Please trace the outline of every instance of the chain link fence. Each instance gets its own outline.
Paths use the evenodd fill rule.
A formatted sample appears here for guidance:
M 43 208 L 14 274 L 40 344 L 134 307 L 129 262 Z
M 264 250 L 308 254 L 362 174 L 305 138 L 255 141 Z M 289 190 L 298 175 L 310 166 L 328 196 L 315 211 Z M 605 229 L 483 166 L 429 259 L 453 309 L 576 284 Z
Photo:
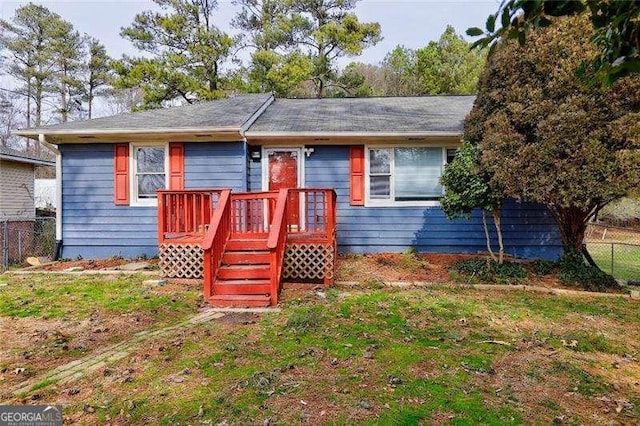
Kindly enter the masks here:
M 55 248 L 55 218 L 51 217 L 43 217 L 32 220 L 0 220 L 0 272 L 4 271 L 12 265 L 22 265 L 28 257 L 49 258 L 53 256 Z
M 586 235 L 587 243 L 587 250 L 597 265 L 604 271 L 619 279 L 635 281 L 640 281 L 640 230 L 633 228 L 626 228 L 613 226 L 602 224 L 589 224 Z
M 599 268 L 618 279 L 640 281 L 640 244 L 616 242 L 599 242 L 589 241 L 587 244 L 587 250 Z

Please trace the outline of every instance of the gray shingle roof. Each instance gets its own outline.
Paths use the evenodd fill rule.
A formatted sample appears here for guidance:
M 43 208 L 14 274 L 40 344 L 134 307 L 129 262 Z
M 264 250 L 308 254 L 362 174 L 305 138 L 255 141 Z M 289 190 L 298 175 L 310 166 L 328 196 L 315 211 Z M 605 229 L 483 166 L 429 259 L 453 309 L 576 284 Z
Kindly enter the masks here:
M 276 99 L 249 129 L 250 134 L 284 132 L 299 133 L 362 132 L 407 133 L 413 132 L 462 133 L 465 116 L 471 111 L 475 96 L 428 96 L 422 97 L 343 98 L 321 99 Z
M 55 161 L 45 159 L 26 153 L 18 151 L 2 146 L 0 146 L 0 159 L 8 161 L 13 161 L 22 163 L 26 163 L 42 165 L 47 165 L 51 166 L 55 165 Z
M 152 134 L 178 132 L 207 131 L 218 128 L 221 132 L 234 131 L 240 138 L 245 129 L 247 138 L 273 135 L 354 134 L 358 133 L 377 134 L 462 134 L 464 120 L 472 107 L 475 97 L 471 96 L 382 97 L 376 98 L 280 99 L 272 100 L 272 94 L 245 94 L 226 99 L 189 105 L 48 126 L 20 131 L 17 134 L 35 138 L 41 133 L 57 139 L 52 141 L 59 144 L 74 134 L 79 138 L 85 138 L 78 135 Z
M 89 120 L 52 125 L 28 130 L 29 133 L 35 134 L 40 133 L 85 131 L 89 134 L 92 130 L 99 131 L 111 131 L 155 129 L 156 130 L 168 129 L 225 128 L 240 130 L 247 121 L 271 98 L 272 94 L 244 94 L 221 100 L 197 103 L 183 106 L 124 114 Z

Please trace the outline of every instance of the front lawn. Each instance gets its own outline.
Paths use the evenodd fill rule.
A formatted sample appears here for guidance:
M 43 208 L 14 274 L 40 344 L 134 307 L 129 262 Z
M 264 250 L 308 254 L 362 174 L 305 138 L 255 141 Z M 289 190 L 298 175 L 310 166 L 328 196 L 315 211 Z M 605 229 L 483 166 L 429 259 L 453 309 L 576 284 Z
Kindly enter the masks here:
M 191 316 L 197 311 L 200 300 L 200 288 L 196 286 L 186 287 L 174 285 L 156 286 L 142 283 L 150 278 L 142 275 L 90 275 L 82 276 L 38 274 L 34 275 L 6 275 L 0 275 L 0 328 L 2 332 L 0 342 L 0 390 L 6 391 L 16 384 L 38 375 L 56 366 L 95 352 L 106 346 L 125 340 L 137 332 L 144 329 L 177 322 Z
M 318 291 L 288 287 L 282 294 L 281 312 L 267 314 L 237 313 L 151 341 L 127 357 L 81 380 L 64 385 L 43 383 L 42 387 L 13 402 L 63 403 L 67 420 L 83 423 L 146 424 L 410 424 L 422 423 L 487 424 L 553 423 L 570 424 L 632 423 L 640 421 L 640 327 L 639 302 L 628 299 L 554 296 L 515 291 L 484 291 L 436 286 L 401 290 L 381 286 L 373 280 L 358 287 L 334 287 Z M 191 290 L 174 289 L 175 300 L 191 301 Z

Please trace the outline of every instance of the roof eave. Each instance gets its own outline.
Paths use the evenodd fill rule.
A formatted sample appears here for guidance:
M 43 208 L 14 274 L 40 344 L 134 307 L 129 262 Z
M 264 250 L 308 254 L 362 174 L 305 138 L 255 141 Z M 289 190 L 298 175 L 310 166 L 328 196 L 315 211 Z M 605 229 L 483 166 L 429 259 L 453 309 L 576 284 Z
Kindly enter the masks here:
M 0 160 L 24 163 L 36 165 L 47 166 L 55 166 L 55 161 L 41 160 L 40 159 L 28 158 L 20 156 L 16 156 L 8 154 L 0 154 Z
M 161 141 L 195 141 L 200 142 L 223 141 L 239 141 L 243 139 L 241 129 L 234 127 L 224 127 L 208 128 L 164 128 L 130 129 L 98 129 L 64 130 L 28 129 L 15 131 L 14 134 L 37 140 L 41 134 L 45 136 L 49 142 L 54 144 L 67 143 L 96 143 L 120 141 L 144 141 L 148 140 Z

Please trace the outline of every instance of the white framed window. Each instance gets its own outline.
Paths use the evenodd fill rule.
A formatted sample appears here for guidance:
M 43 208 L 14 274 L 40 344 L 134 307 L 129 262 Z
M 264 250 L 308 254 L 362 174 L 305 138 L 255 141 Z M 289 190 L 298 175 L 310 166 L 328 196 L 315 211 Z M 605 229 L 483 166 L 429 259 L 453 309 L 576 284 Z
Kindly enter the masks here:
M 130 156 L 131 162 L 131 206 L 157 206 L 157 190 L 166 188 L 168 180 L 168 144 L 145 143 L 143 144 L 130 144 L 131 150 Z
M 365 156 L 365 206 L 437 206 L 443 193 L 443 189 L 439 181 L 446 163 L 452 160 L 455 153 L 455 147 L 396 146 L 367 146 Z

